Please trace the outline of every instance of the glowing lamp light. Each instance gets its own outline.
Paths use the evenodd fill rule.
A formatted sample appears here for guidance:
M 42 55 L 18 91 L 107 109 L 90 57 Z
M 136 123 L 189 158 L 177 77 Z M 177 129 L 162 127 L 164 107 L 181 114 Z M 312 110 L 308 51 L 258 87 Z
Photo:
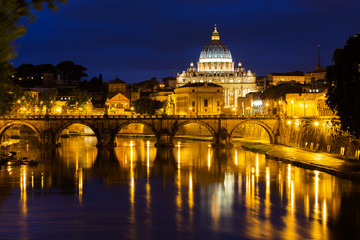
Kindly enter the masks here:
M 287 124 L 290 125 L 291 123 L 290 119 L 288 122 L 287 120 Z
M 319 125 L 319 122 L 315 121 L 317 122 L 314 122 L 314 125 L 317 126 Z

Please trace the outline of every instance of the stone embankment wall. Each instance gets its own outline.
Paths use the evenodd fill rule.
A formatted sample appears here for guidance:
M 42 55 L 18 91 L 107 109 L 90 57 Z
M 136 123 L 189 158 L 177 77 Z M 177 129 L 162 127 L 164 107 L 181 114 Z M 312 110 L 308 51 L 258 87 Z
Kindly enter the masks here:
M 338 155 L 348 159 L 359 160 L 360 150 L 360 140 L 352 138 L 352 137 L 338 130 L 338 127 L 334 126 L 334 123 L 329 120 L 312 120 L 293 122 L 289 121 L 291 120 L 281 119 L 279 131 L 277 138 L 277 143 L 293 147 L 298 147 L 310 150 L 330 153 Z

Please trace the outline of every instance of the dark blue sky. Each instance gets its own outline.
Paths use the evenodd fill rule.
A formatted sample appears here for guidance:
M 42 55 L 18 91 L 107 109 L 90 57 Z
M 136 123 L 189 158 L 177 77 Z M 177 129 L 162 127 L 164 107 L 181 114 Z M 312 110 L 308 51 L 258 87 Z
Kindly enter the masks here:
M 317 45 L 321 43 L 321 66 L 330 65 L 333 51 L 344 46 L 348 37 L 360 31 L 359 18 L 360 0 L 150 0 L 69 0 L 67 4 L 61 6 L 57 12 L 48 11 L 38 12 L 36 21 L 29 26 L 27 34 L 16 41 L 18 48 L 18 57 L 12 61 L 15 66 L 25 63 L 39 64 L 44 63 L 56 64 L 65 60 L 70 60 L 87 68 L 88 79 L 102 73 L 105 81 L 114 79 L 117 75 L 126 82 L 138 82 L 149 79 L 154 76 L 160 79 L 186 69 L 191 61 L 197 62 L 203 46 L 209 41 L 215 24 L 217 24 L 221 39 L 229 48 L 235 62 L 241 60 L 245 68 L 253 71 L 259 76 L 274 72 L 283 72 L 297 70 L 312 71 L 317 61 Z

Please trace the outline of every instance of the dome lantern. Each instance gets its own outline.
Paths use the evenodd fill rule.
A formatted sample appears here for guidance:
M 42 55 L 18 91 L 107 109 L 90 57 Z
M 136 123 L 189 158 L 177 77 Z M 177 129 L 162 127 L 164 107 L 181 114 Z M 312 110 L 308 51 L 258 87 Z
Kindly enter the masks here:
M 218 32 L 217 31 L 217 27 L 215 23 L 214 31 L 211 39 L 212 40 L 220 40 L 220 37 Z

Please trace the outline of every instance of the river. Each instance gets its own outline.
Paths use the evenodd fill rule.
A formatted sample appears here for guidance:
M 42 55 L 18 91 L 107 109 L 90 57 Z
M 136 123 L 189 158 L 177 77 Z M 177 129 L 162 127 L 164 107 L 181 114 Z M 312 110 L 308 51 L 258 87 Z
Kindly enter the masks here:
M 40 149 L 28 143 L 23 143 L 13 148 L 14 151 L 21 151 L 21 155 L 41 159 L 37 166 L 2 166 L 0 173 L 0 239 L 208 239 L 360 239 L 360 184 L 317 171 L 304 169 L 265 158 L 263 154 L 246 151 L 237 146 L 227 150 L 215 150 L 205 141 L 187 141 L 176 139 L 176 146 L 171 150 L 157 150 L 154 146 L 154 138 L 117 138 L 117 147 L 113 150 L 99 150 L 95 147 L 96 141 L 95 137 L 78 136 L 62 139 L 62 147 L 55 149 Z

